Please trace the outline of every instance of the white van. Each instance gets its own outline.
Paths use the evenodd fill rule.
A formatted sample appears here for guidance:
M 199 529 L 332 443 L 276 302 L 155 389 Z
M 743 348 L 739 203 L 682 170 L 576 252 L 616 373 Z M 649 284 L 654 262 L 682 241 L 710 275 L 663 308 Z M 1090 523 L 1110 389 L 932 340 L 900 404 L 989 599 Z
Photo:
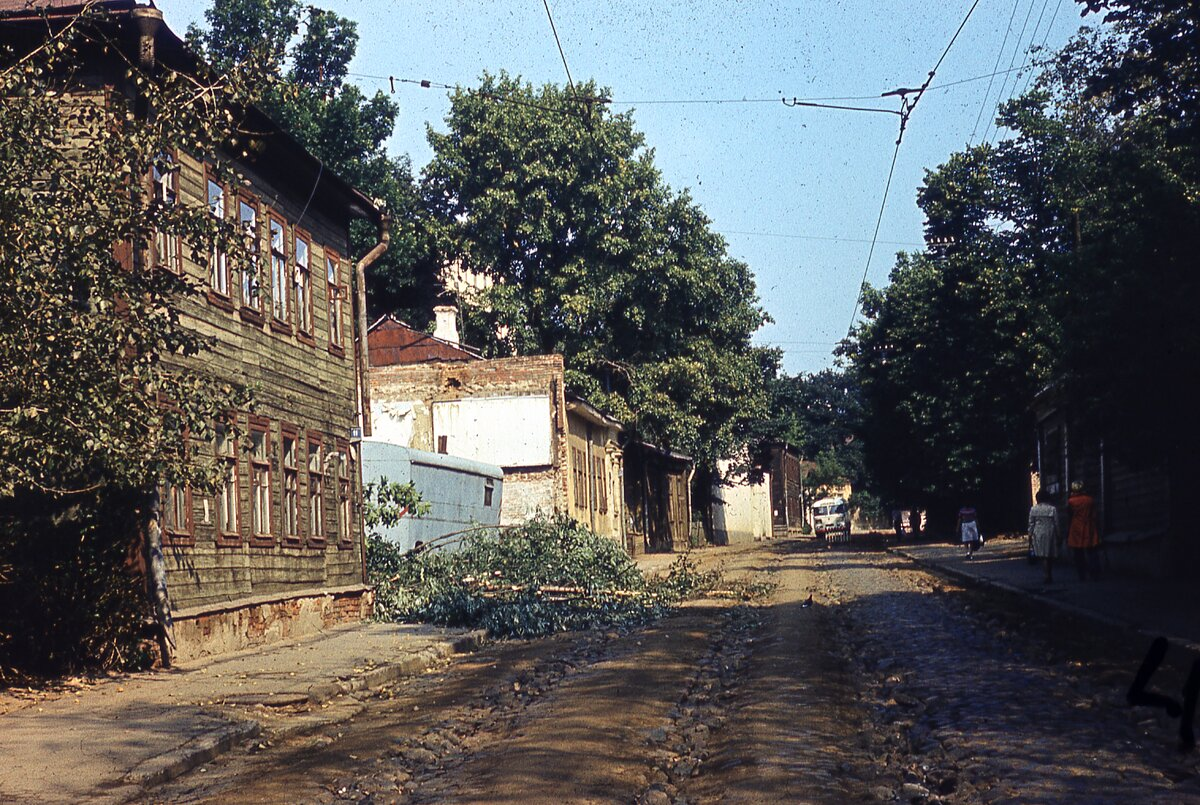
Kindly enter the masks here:
M 817 500 L 812 507 L 815 534 L 819 537 L 839 536 L 844 539 L 848 539 L 850 535 L 850 516 L 847 501 L 840 497 L 830 497 Z

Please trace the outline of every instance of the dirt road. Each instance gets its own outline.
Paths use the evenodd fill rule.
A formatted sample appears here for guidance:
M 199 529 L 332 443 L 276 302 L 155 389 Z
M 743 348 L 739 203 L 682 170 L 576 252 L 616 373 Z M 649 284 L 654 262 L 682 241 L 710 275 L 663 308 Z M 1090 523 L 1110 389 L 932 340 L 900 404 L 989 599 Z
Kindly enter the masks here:
M 881 801 L 1200 802 L 1196 759 L 1171 752 L 1168 726 L 1123 706 L 1128 655 L 1077 632 L 1067 643 L 1056 639 L 1054 623 L 1036 624 L 1007 604 L 948 584 L 887 553 L 848 546 L 828 551 L 810 541 L 783 541 L 745 549 L 701 552 L 705 563 L 723 562 L 727 578 L 770 580 L 775 593 L 757 604 L 708 599 L 645 628 L 500 643 L 363 699 L 347 698 L 325 709 L 278 711 L 273 738 L 215 762 L 155 792 L 152 802 L 552 803 L 859 802 Z

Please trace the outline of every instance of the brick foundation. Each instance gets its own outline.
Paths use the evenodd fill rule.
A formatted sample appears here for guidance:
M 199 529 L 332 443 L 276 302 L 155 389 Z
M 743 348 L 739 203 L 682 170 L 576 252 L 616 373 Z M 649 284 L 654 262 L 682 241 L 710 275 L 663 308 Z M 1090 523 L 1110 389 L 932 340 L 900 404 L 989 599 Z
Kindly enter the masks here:
M 174 635 L 176 643 L 174 658 L 175 662 L 185 662 L 317 633 L 337 625 L 362 621 L 373 613 L 374 592 L 370 588 L 359 587 L 350 589 L 326 591 L 282 599 L 234 602 L 221 608 L 198 612 L 180 612 L 175 617 Z

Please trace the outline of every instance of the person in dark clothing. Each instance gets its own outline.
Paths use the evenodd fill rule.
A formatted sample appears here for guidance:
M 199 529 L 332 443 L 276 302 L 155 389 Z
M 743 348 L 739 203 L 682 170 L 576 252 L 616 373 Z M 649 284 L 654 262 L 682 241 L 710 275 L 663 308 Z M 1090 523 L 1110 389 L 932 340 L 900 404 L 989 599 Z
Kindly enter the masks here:
M 977 514 L 975 509 L 971 507 L 964 507 L 959 510 L 956 530 L 960 540 L 967 552 L 967 559 L 973 558 L 975 552 L 982 547 L 984 540 L 977 521 Z

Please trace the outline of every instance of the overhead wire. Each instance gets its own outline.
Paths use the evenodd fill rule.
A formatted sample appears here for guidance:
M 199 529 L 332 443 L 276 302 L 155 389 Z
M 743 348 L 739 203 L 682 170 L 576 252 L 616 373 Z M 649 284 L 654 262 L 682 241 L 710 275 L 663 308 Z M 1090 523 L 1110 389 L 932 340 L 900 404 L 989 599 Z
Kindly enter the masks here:
M 884 93 L 883 97 L 897 95 L 901 99 L 900 127 L 890 164 L 878 215 L 859 286 L 856 292 L 854 308 L 850 320 L 847 332 L 847 338 L 853 333 L 854 322 L 857 317 L 871 263 L 888 198 L 900 147 L 911 115 L 918 103 L 930 86 L 938 70 L 980 2 L 980 0 L 974 0 L 963 19 L 921 86 L 915 89 L 903 88 Z M 911 101 L 907 98 L 909 94 L 914 95 Z
M 853 238 L 833 236 L 826 236 L 792 233 L 782 233 L 755 231 L 732 230 L 724 229 L 717 233 L 724 234 L 808 240 L 857 243 L 871 243 L 868 238 Z M 880 240 L 879 243 L 901 246 L 912 246 L 917 247 L 923 245 L 915 242 Z
M 1063 0 L 1058 0 L 1053 13 L 1043 35 L 1042 41 L 1039 47 L 1039 52 L 1045 49 L 1062 4 Z M 1031 70 L 1026 78 L 1026 81 L 1021 90 L 1022 96 L 1027 91 L 1035 73 Z M 1034 62 L 1032 66 L 1041 66 L 1053 61 L 1044 59 L 1038 62 Z
M 1009 67 L 1013 69 L 1021 49 L 1021 43 L 1024 37 L 1036 0 L 1030 0 L 1021 30 L 1014 45 Z M 999 131 L 994 117 L 985 130 L 985 135 L 981 142 L 991 142 L 993 137 Z M 1002 104 L 1001 98 L 1006 98 L 1006 89 L 1008 82 L 1008 75 L 1001 83 L 1000 91 L 997 97 L 997 108 Z
M 777 104 L 781 101 L 825 108 L 840 109 L 833 102 L 876 100 L 881 96 L 874 94 L 870 95 L 802 97 L 786 98 L 782 96 L 767 98 L 694 98 L 626 99 L 597 97 L 592 98 L 582 97 L 576 99 L 582 101 L 624 107 L 656 105 L 704 105 Z M 421 87 L 451 90 L 458 89 L 502 102 L 519 103 L 518 99 L 491 93 L 481 93 L 476 90 L 463 89 L 461 85 L 453 85 L 426 79 L 416 79 L 387 75 L 347 72 L 347 77 L 388 83 L 392 93 L 396 92 L 396 84 L 409 84 Z M 1019 71 L 1021 66 L 948 82 L 929 85 L 927 92 L 943 91 L 963 85 Z M 893 110 L 864 107 L 864 111 L 876 111 L 898 114 Z M 1049 63 L 1049 59 L 1032 63 L 1037 66 Z M 550 110 L 558 113 L 564 110 Z
M 1008 38 L 1012 31 L 1012 25 L 1020 4 L 1020 0 L 1014 0 L 1012 12 L 993 67 L 993 71 L 999 71 L 999 66 L 1007 44 Z M 994 78 L 999 72 L 993 72 L 992 77 L 985 91 L 968 143 L 973 144 L 978 127 L 990 96 Z
M 548 0 L 542 0 L 551 28 L 567 77 L 569 87 L 573 96 L 577 94 L 564 51 L 562 47 L 561 43 L 551 11 Z
M 877 242 L 877 237 L 881 224 L 887 200 L 902 139 L 898 137 L 896 141 L 881 203 L 862 276 L 856 295 L 855 303 L 848 329 L 847 338 L 853 330 L 853 327 L 861 302 L 871 261 Z

